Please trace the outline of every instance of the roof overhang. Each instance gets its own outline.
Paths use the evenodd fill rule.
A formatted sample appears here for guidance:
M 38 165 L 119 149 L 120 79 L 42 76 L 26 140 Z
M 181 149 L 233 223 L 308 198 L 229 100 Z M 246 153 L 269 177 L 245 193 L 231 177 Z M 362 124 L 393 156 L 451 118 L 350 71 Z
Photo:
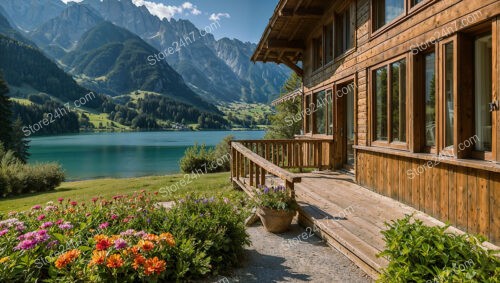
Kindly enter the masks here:
M 294 100 L 296 97 L 301 96 L 302 96 L 303 92 L 302 91 L 302 87 L 288 93 L 273 101 L 272 101 L 271 105 L 274 106 L 276 106 L 282 103 L 290 100 Z
M 306 41 L 311 32 L 319 23 L 328 7 L 332 6 L 332 1 L 318 0 L 280 0 L 263 34 L 256 50 L 251 58 L 253 62 L 273 62 L 287 65 L 300 76 L 303 76 L 303 69 L 296 64 L 303 60 L 303 54 L 306 48 Z

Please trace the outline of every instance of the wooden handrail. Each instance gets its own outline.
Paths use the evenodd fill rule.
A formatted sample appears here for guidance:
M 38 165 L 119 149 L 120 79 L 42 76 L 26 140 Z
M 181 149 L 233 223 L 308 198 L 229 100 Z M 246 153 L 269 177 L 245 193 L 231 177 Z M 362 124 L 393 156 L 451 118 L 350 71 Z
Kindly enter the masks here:
M 253 162 L 255 164 L 259 166 L 268 172 L 282 179 L 293 183 L 300 182 L 301 177 L 297 175 L 287 171 L 272 163 L 252 151 L 244 146 L 239 142 L 232 142 L 231 144 L 233 148 Z

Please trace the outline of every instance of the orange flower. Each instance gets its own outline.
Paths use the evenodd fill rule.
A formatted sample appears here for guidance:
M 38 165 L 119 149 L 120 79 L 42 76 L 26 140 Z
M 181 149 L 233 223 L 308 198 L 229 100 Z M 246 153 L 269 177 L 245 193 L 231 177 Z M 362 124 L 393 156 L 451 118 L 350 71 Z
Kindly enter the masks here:
M 90 265 L 101 265 L 105 263 L 106 259 L 106 251 L 102 251 L 94 250 L 93 253 L 91 260 L 89 264 Z
M 158 241 L 159 239 L 160 238 L 156 235 L 154 234 L 148 234 L 144 239 L 151 241 Z
M 154 243 L 150 241 L 140 240 L 137 245 L 140 249 L 147 252 L 148 251 L 152 250 L 154 247 Z
M 168 245 L 173 246 L 175 246 L 175 241 L 174 236 L 170 233 L 161 233 L 159 237 L 161 240 L 166 241 Z
M 144 264 L 144 271 L 145 275 L 157 274 L 157 275 L 165 271 L 166 267 L 166 262 L 163 260 L 159 260 L 158 257 L 155 257 L 151 259 L 147 259 Z
M 121 267 L 124 263 L 124 262 L 122 258 L 119 254 L 115 254 L 113 255 L 112 255 L 108 258 L 106 266 L 110 268 L 117 268 Z
M 72 262 L 79 256 L 81 252 L 77 249 L 73 249 L 63 254 L 58 257 L 55 263 L 56 268 L 61 269 L 68 265 L 68 264 Z
M 146 259 L 141 255 L 136 255 L 134 259 L 134 261 L 132 265 L 132 267 L 136 270 L 145 263 Z

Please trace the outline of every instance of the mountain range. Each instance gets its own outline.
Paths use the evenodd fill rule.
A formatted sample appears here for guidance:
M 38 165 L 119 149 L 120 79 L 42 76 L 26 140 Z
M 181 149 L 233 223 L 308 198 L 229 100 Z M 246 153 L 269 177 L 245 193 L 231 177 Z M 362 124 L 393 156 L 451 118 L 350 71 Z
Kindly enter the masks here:
M 212 103 L 238 101 L 266 103 L 275 98 L 290 72 L 286 67 L 260 63 L 254 64 L 250 62 L 251 53 L 257 48 L 255 44 L 227 38 L 216 40 L 212 34 L 200 33 L 199 29 L 188 20 L 181 19 L 161 20 L 149 12 L 144 6 L 138 7 L 129 0 L 85 0 L 79 3 L 64 4 L 59 0 L 32 0 L 28 1 L 2 0 L 0 5 L 8 16 L 9 21 L 29 39 L 36 43 L 43 52 L 76 78 L 84 86 L 111 96 L 121 95 L 132 90 L 146 90 L 174 96 L 178 88 L 169 85 L 179 81 L 178 73 L 188 87 L 203 99 Z M 169 56 L 152 64 L 147 59 L 179 44 L 180 40 L 192 36 L 192 41 Z M 115 42 L 97 41 L 91 43 L 86 35 L 97 32 L 104 38 L 116 38 Z M 128 43 L 112 34 L 118 27 L 131 32 L 127 36 Z M 199 101 L 190 101 L 194 96 L 177 95 L 192 104 L 199 105 Z M 91 59 L 92 55 L 107 59 L 108 64 Z M 135 34 L 138 38 L 132 39 L 131 34 Z

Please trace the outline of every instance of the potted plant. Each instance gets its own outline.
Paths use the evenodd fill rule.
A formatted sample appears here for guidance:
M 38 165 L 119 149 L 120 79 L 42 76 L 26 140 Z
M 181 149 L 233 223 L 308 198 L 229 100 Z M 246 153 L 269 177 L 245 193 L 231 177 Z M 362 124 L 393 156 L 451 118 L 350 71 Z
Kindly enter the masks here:
M 275 187 L 264 187 L 256 190 L 255 199 L 257 209 L 257 213 L 267 231 L 274 233 L 282 233 L 288 230 L 297 210 L 297 204 L 294 198 L 291 197 L 284 186 L 279 186 Z

